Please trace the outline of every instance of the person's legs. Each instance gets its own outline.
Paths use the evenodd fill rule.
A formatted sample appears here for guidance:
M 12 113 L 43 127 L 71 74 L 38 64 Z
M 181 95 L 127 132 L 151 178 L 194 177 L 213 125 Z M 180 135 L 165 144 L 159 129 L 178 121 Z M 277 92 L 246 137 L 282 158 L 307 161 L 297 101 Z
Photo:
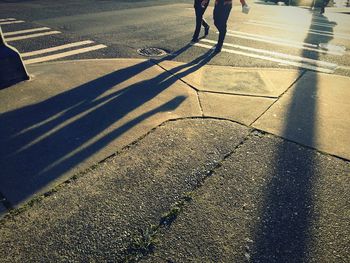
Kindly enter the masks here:
M 226 35 L 227 27 L 227 21 L 229 17 L 232 7 L 230 4 L 222 5 L 219 4 L 215 6 L 214 11 L 214 23 L 217 28 L 219 32 L 219 34 L 218 41 L 216 47 L 216 52 L 220 52 Z
M 196 23 L 196 25 L 194 33 L 192 39 L 194 41 L 198 40 L 198 38 L 200 31 L 203 18 L 203 13 L 204 15 L 203 8 L 201 7 L 195 7 Z
M 201 25 L 203 25 L 205 29 L 205 35 L 208 35 L 209 27 L 209 26 L 205 20 L 204 21 L 203 16 L 208 6 L 209 2 L 209 1 L 205 3 L 204 8 L 202 5 L 196 4 L 195 5 L 196 23 L 195 32 L 194 32 L 192 40 L 195 41 L 199 40 L 198 39 L 199 33 L 200 33 Z
M 203 26 L 205 30 L 205 34 L 203 35 L 207 36 L 208 35 L 210 26 L 209 25 L 205 20 L 206 19 L 202 18 L 202 26 Z

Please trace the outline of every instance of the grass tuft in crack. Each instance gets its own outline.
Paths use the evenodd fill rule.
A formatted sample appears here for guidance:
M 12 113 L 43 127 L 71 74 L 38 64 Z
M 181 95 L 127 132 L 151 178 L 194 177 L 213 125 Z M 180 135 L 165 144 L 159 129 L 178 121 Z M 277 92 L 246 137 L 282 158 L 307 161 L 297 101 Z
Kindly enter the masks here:
M 182 209 L 185 204 L 186 203 L 191 201 L 192 200 L 191 193 L 187 193 L 184 197 L 182 197 L 180 201 L 176 202 L 167 213 L 163 214 L 163 215 L 160 220 L 159 226 L 167 226 L 169 227 L 176 219 L 182 210 Z
M 182 210 L 183 206 L 187 203 L 192 201 L 191 193 L 187 193 L 187 194 L 174 204 L 168 212 L 162 215 L 158 225 L 152 225 L 148 228 L 146 230 L 138 229 L 138 233 L 133 237 L 131 242 L 128 247 L 124 253 L 124 256 L 121 262 L 137 262 L 143 257 L 153 252 L 158 241 L 156 237 L 158 230 L 163 227 L 169 227 L 176 219 Z
M 127 255 L 123 261 L 124 262 L 136 262 L 142 257 L 148 254 L 153 252 L 154 249 L 157 242 L 155 238 L 155 236 L 159 227 L 159 226 L 152 225 L 150 228 L 145 230 L 139 229 L 138 230 L 139 233 L 132 238 L 132 241 L 126 251 Z

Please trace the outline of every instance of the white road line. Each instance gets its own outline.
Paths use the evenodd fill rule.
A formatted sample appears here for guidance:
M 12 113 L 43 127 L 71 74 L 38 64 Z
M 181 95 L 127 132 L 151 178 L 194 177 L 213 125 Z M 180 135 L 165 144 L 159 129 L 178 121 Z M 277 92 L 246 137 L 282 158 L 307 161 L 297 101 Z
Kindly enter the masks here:
M 333 73 L 334 71 L 335 70 L 326 69 L 319 67 L 306 64 L 297 62 L 290 61 L 264 56 L 244 52 L 236 50 L 234 50 L 223 48 L 222 51 L 226 52 L 245 56 L 250 57 L 266 60 L 278 63 L 286 64 L 291 65 L 296 67 L 308 69 L 325 73 Z M 215 46 L 212 45 L 207 45 L 199 43 L 195 43 L 194 45 L 200 47 L 211 49 Z
M 326 53 L 336 55 L 342 55 L 345 53 L 343 52 L 339 52 L 326 50 L 318 49 L 317 45 L 301 42 L 292 41 L 280 39 L 272 37 L 264 36 L 253 34 L 246 33 L 237 31 L 228 30 L 227 36 L 228 35 L 229 36 L 246 39 L 262 42 L 278 45 L 286 46 L 290 47 L 299 48 L 316 52 L 321 53 Z
M 332 24 L 336 25 L 335 22 L 331 21 L 326 18 L 318 17 L 312 16 L 314 17 L 304 17 L 306 18 L 305 23 L 323 23 L 321 24 L 332 26 Z M 260 18 L 264 19 L 264 21 L 270 20 L 272 18 L 268 16 L 263 16 Z M 289 23 L 292 21 L 288 20 L 282 20 L 284 21 L 280 21 L 280 23 Z M 318 22 L 313 22 L 315 21 L 320 21 Z M 329 23 L 324 23 L 324 22 L 328 22 Z M 276 23 L 278 23 L 277 21 Z
M 228 30 L 228 32 L 235 33 L 237 34 L 250 36 L 259 38 L 264 39 L 272 40 L 274 41 L 283 42 L 291 44 L 300 45 L 312 48 L 317 48 L 318 46 L 319 45 L 309 43 L 296 41 L 284 39 L 273 37 L 262 35 L 254 34 L 240 31 Z
M 32 34 L 21 36 L 14 37 L 10 38 L 6 38 L 6 41 L 16 41 L 30 38 L 34 38 L 44 36 L 55 34 L 58 34 L 62 32 L 59 31 L 50 31 L 48 32 Z
M 69 48 L 85 45 L 90 44 L 95 42 L 88 40 L 87 41 L 83 41 L 67 44 L 58 46 L 45 49 L 38 50 L 30 52 L 22 53 L 21 56 L 22 58 L 27 57 L 43 54 L 52 52 Z
M 291 27 L 298 27 L 302 26 L 310 28 L 309 27 L 312 25 L 329 28 L 333 28 L 337 25 L 335 24 L 329 24 L 316 22 L 308 21 L 304 21 L 304 23 L 298 23 L 290 24 L 290 21 L 286 21 L 276 22 L 264 20 L 265 21 L 255 20 L 251 19 L 250 22 L 263 23 L 275 25 L 286 25 L 286 23 L 288 23 L 288 26 Z
M 0 25 L 14 24 L 26 22 L 21 20 L 17 20 L 15 21 L 10 21 L 0 22 Z
M 252 52 L 266 54 L 264 55 L 268 55 L 285 59 L 293 60 L 299 62 L 305 62 L 320 67 L 325 67 L 329 68 L 333 70 L 337 67 L 337 64 L 332 63 L 328 62 L 311 59 L 298 56 L 291 55 L 262 49 L 258 49 L 244 46 L 237 45 L 226 43 L 223 45 L 228 46 L 234 48 Z M 211 44 L 216 44 L 216 41 L 205 39 L 201 39 L 202 42 L 213 43 Z
M 339 69 L 350 71 L 350 66 L 338 66 L 338 70 Z
M 14 18 L 7 18 L 5 19 L 0 19 L 0 22 L 11 21 L 17 20 Z
M 337 25 L 333 24 L 328 24 L 315 22 L 311 22 L 311 25 L 322 27 L 329 28 L 333 28 Z
M 4 36 L 11 36 L 21 34 L 36 32 L 40 31 L 49 30 L 51 29 L 47 27 L 42 27 L 40 28 L 29 29 L 25 30 L 15 31 L 3 33 Z
M 261 22 L 262 23 L 250 22 L 248 21 L 243 23 L 248 24 L 255 25 L 277 29 L 285 30 L 288 29 L 289 31 L 298 32 L 307 32 L 310 34 L 320 35 L 329 37 L 334 38 L 340 38 L 350 40 L 350 35 L 345 34 L 335 33 L 327 31 L 315 30 L 308 29 L 304 30 L 297 29 L 292 27 L 288 27 L 279 25 L 275 25 Z
M 37 58 L 25 60 L 24 61 L 26 65 L 42 62 L 53 60 L 57 59 L 74 55 L 82 53 L 84 53 L 100 49 L 104 48 L 108 47 L 107 46 L 100 44 L 101 45 L 97 45 L 85 48 L 74 50 L 69 51 L 53 55 Z

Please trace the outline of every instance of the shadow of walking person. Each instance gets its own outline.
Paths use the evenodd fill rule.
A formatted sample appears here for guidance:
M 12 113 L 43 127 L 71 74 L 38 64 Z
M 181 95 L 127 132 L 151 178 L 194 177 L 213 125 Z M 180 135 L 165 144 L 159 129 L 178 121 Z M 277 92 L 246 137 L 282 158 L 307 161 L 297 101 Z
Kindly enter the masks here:
M 212 51 L 208 52 L 189 63 L 176 67 L 175 72 L 181 72 L 174 75 L 164 72 L 150 78 L 121 87 L 116 90 L 112 88 L 128 79 L 157 66 L 149 61 L 140 63 L 126 69 L 119 70 L 46 100 L 30 106 L 2 114 L 0 118 L 0 122 L 4 124 L 1 129 L 2 143 L 0 164 L 2 171 L 0 178 L 1 186 L 0 192 L 13 204 L 17 204 L 37 192 L 54 180 L 68 174 L 87 159 L 93 159 L 94 155 L 114 140 L 144 120 L 160 112 L 172 111 L 185 101 L 185 96 L 176 96 L 165 102 L 142 112 L 139 108 L 147 106 L 149 102 L 173 85 L 178 79 L 197 70 L 208 62 L 213 56 Z M 190 45 L 177 52 L 176 55 L 188 49 Z M 110 128 L 117 123 L 117 128 Z

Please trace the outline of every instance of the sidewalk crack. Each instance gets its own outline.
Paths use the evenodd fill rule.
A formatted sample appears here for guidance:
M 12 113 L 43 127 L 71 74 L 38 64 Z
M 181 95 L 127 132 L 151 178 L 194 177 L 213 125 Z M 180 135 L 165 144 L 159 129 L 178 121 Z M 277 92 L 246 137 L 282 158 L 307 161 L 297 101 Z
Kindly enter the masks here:
M 265 133 L 255 129 L 250 129 L 250 131 L 231 151 L 224 155 L 222 159 L 218 161 L 212 169 L 206 172 L 206 175 L 195 185 L 191 191 L 183 193 L 183 195 L 172 205 L 170 207 L 168 211 L 162 215 L 157 225 L 151 225 L 145 229 L 138 229 L 138 234 L 133 237 L 127 249 L 124 251 L 121 262 L 136 262 L 146 257 L 150 254 L 153 253 L 156 248 L 158 241 L 157 237 L 160 230 L 165 230 L 169 228 L 181 214 L 186 205 L 190 204 L 193 200 L 192 197 L 195 191 L 202 187 L 207 179 L 215 174 L 215 171 L 222 166 L 225 161 L 234 154 L 237 150 L 243 146 L 245 142 L 253 136 L 263 136 Z
M 290 90 L 305 74 L 307 71 L 308 70 L 303 70 L 300 75 L 296 78 L 296 80 L 292 82 L 292 83 L 283 93 L 279 95 L 275 101 L 270 105 L 254 120 L 249 124 L 249 126 L 253 126 L 270 108 L 278 102 L 280 98 Z

